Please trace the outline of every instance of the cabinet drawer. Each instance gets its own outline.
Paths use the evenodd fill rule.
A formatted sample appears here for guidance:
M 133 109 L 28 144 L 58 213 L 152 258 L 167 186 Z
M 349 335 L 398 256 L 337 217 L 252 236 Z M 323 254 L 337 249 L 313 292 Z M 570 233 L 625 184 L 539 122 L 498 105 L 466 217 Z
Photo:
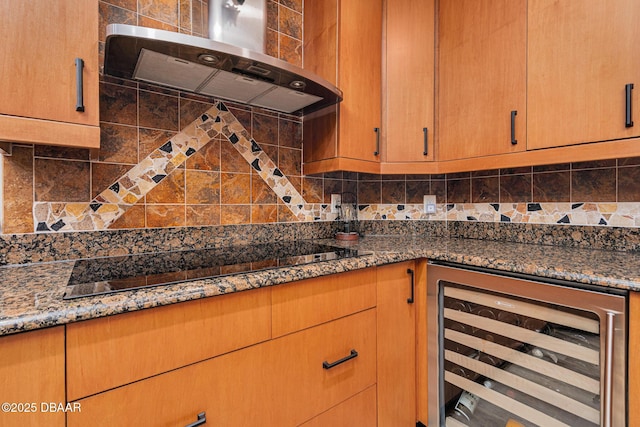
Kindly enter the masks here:
M 273 336 L 277 337 L 361 311 L 376 306 L 376 271 L 374 267 L 337 274 L 334 274 L 278 286 L 273 288 Z
M 251 425 L 282 427 L 295 426 L 333 407 L 361 391 L 375 384 L 376 370 L 375 308 L 274 340 L 262 343 L 80 400 L 82 412 L 68 414 L 68 427 L 129 425 L 180 426 L 195 421 L 198 413 L 206 412 L 207 424 L 231 427 Z M 356 349 L 359 356 L 328 370 L 322 367 L 324 361 L 334 361 L 349 353 L 351 349 Z
M 376 387 L 372 386 L 325 412 L 304 423 L 299 427 L 324 427 L 328 426 L 335 427 L 351 427 L 355 426 L 364 427 L 376 427 L 377 423 L 376 418 Z
M 231 351 L 270 339 L 270 288 L 264 288 L 215 297 L 71 324 L 67 326 L 67 389 L 69 400 L 74 400 Z

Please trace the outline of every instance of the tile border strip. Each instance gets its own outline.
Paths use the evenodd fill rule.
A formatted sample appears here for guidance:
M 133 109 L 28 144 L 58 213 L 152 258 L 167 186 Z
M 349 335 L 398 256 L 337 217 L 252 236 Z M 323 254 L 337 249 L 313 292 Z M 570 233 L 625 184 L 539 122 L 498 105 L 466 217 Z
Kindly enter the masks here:
M 106 229 L 195 153 L 221 134 L 227 139 L 290 210 L 298 221 L 330 221 L 336 218 L 325 204 L 308 204 L 272 159 L 267 155 L 244 127 L 221 101 L 216 104 L 136 165 L 92 200 L 88 203 L 35 202 L 33 208 L 35 232 L 82 231 L 93 231 Z

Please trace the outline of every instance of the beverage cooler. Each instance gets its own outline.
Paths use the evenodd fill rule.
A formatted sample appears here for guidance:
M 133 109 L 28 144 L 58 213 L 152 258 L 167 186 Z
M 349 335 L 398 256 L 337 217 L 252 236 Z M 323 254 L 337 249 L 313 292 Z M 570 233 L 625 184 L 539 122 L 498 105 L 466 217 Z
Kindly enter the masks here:
M 584 285 L 561 281 L 546 281 L 540 278 L 481 269 L 469 269 L 458 266 L 433 264 L 428 267 L 428 314 L 429 426 L 509 427 L 524 426 L 588 426 L 621 427 L 626 425 L 626 291 Z

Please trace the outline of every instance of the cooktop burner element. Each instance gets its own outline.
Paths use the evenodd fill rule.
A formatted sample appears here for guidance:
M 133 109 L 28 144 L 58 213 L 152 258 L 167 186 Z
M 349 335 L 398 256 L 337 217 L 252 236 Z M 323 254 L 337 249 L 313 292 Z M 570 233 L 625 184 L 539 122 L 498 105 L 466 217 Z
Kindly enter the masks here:
M 227 248 L 180 251 L 79 260 L 75 262 L 63 299 L 70 299 L 148 287 L 164 285 L 247 272 L 251 272 L 281 267 L 301 265 L 323 261 L 356 257 L 369 254 L 353 249 L 335 247 L 307 241 L 298 241 L 242 246 L 232 246 Z

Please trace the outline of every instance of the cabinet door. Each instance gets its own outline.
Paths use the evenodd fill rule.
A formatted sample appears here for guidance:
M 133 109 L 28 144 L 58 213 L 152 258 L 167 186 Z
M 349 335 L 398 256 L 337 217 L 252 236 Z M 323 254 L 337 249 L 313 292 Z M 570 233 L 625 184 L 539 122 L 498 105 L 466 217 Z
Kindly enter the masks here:
M 53 1 L 33 0 L 16 1 L 10 0 L 0 0 L 0 38 L 3 42 L 3 47 L 0 51 L 0 111 L 2 127 L 0 139 L 21 140 L 20 135 L 14 135 L 16 128 L 34 138 L 36 142 L 49 142 L 61 145 L 90 145 L 94 142 L 99 143 L 98 77 L 98 0 L 57 0 Z M 82 71 L 84 111 L 77 111 L 77 91 L 76 58 L 81 58 L 85 64 Z M 98 136 L 96 141 L 77 140 L 73 141 L 55 140 L 73 135 L 81 138 L 86 135 L 72 125 L 89 125 L 88 135 Z M 45 134 L 53 131 L 53 135 Z
M 376 142 L 380 135 L 373 130 L 381 127 L 381 83 L 382 61 L 381 57 L 382 41 L 382 0 L 340 0 L 340 13 L 339 17 L 340 29 L 338 40 L 338 85 L 344 92 L 344 99 L 339 105 L 339 153 L 343 157 L 377 162 L 379 158 L 379 146 Z
M 64 346 L 64 327 L 53 328 L 17 334 L 0 338 L 0 393 L 2 397 L 3 407 L 0 413 L 0 423 L 3 427 L 48 426 L 65 426 L 65 412 L 57 410 L 65 407 Z
M 414 261 L 378 267 L 377 276 L 377 300 L 378 370 L 377 378 L 378 394 L 378 426 L 407 426 L 416 424 L 416 317 L 415 270 Z
M 637 108 L 640 104 L 640 56 L 637 51 L 640 40 L 640 3 L 636 0 L 619 0 L 608 2 L 597 0 L 538 0 L 529 2 L 528 29 L 528 149 L 534 149 L 634 137 L 640 135 L 640 116 L 636 114 L 636 124 L 632 127 L 626 127 L 626 84 L 635 84 L 631 102 Z
M 526 24 L 527 2 L 523 0 L 459 0 L 439 2 L 439 33 L 438 160 L 450 160 L 523 151 L 526 146 Z M 512 111 L 517 112 L 512 121 Z
M 435 39 L 434 28 L 434 0 L 410 0 L 403 2 L 401 6 L 394 4 L 386 6 L 386 38 L 385 113 L 386 117 L 384 126 L 386 162 L 409 162 L 433 160 L 434 122 L 434 72 Z
M 305 173 L 316 173 L 340 170 L 348 170 L 374 173 L 379 172 L 379 143 L 381 122 L 382 12 L 382 0 L 325 0 L 306 3 L 305 8 L 304 48 L 305 54 L 304 67 L 320 75 L 343 90 L 344 99 L 340 104 L 310 115 L 304 119 L 304 153 Z

